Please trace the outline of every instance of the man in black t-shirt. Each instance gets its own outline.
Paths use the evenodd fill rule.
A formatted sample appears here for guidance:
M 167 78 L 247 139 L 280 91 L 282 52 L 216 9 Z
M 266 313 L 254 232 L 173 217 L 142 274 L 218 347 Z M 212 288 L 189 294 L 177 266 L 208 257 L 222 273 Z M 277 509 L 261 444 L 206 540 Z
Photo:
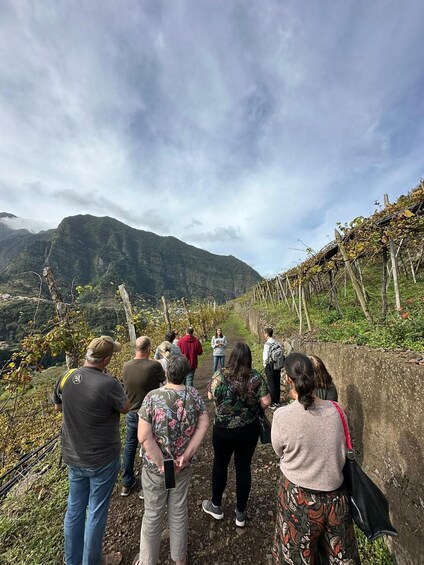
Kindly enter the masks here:
M 89 345 L 84 366 L 67 372 L 57 380 L 53 396 L 56 410 L 63 412 L 62 439 L 62 457 L 68 467 L 69 489 L 68 504 L 64 522 L 65 538 L 65 561 L 67 565 L 77 565 L 100 564 L 102 560 L 102 544 L 106 523 L 110 499 L 120 465 L 120 444 L 119 425 L 120 413 L 125 414 L 130 410 L 130 403 L 125 394 L 121 384 L 105 370 L 111 359 L 113 353 L 121 350 L 121 345 L 108 336 L 102 336 L 93 340 Z M 122 559 L 121 553 L 114 553 L 114 562 L 119 563 Z

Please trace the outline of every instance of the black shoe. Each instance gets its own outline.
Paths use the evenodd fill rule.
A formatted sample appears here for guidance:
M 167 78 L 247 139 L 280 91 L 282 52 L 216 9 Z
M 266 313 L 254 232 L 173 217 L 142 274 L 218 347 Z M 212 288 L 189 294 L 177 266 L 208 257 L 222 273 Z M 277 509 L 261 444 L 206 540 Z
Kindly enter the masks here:
M 122 487 L 120 495 L 123 497 L 125 497 L 129 496 L 129 495 L 136 484 L 136 479 L 134 479 L 133 483 L 129 486 L 124 486 Z

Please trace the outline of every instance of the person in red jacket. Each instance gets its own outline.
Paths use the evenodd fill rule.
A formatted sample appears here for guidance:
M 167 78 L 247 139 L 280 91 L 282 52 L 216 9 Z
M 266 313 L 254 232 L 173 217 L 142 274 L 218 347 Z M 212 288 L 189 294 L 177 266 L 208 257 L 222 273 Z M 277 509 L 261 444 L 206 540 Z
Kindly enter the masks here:
M 179 339 L 178 346 L 180 349 L 182 354 L 188 359 L 190 366 L 190 370 L 186 378 L 186 386 L 193 386 L 195 370 L 196 370 L 198 363 L 198 355 L 201 355 L 203 352 L 202 344 L 200 342 L 194 335 L 194 330 L 192 326 L 189 326 L 186 331 L 186 335 Z

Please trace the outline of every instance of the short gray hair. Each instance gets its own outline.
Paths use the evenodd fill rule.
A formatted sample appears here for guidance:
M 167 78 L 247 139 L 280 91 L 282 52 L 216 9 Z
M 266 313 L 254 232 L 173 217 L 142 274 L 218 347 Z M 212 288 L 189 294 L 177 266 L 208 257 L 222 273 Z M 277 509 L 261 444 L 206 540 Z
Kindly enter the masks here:
M 136 339 L 135 345 L 135 349 L 139 351 L 146 351 L 150 349 L 151 349 L 151 344 L 152 346 L 151 339 L 147 336 L 141 336 Z
M 101 358 L 95 357 L 89 353 L 92 350 L 88 350 L 85 357 L 87 362 L 94 364 L 97 364 L 102 362 L 104 360 Z
M 170 356 L 168 363 L 168 381 L 174 384 L 183 384 L 184 381 L 187 375 L 190 370 L 190 365 L 188 360 L 185 356 L 181 355 Z

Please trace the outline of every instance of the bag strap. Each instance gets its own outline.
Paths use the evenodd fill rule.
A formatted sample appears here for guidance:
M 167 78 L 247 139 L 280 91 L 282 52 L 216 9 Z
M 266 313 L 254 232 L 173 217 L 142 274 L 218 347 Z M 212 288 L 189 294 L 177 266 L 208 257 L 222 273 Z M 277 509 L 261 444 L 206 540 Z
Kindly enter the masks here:
M 187 386 L 185 386 L 184 393 L 184 397 L 183 406 L 180 419 L 179 418 L 178 427 L 178 437 L 179 437 L 181 433 L 181 429 L 182 421 L 186 403 L 187 393 Z M 177 397 L 179 397 L 179 396 L 177 392 Z
M 75 370 L 76 372 L 76 369 L 74 368 L 66 372 L 64 376 L 62 378 L 59 385 L 59 393 L 63 393 L 63 389 L 68 379 Z
M 352 451 L 353 453 L 353 448 L 352 444 L 349 430 L 344 413 L 343 412 L 337 402 L 333 401 L 330 401 L 339 413 L 343 426 L 345 438 L 346 443 L 348 451 Z

